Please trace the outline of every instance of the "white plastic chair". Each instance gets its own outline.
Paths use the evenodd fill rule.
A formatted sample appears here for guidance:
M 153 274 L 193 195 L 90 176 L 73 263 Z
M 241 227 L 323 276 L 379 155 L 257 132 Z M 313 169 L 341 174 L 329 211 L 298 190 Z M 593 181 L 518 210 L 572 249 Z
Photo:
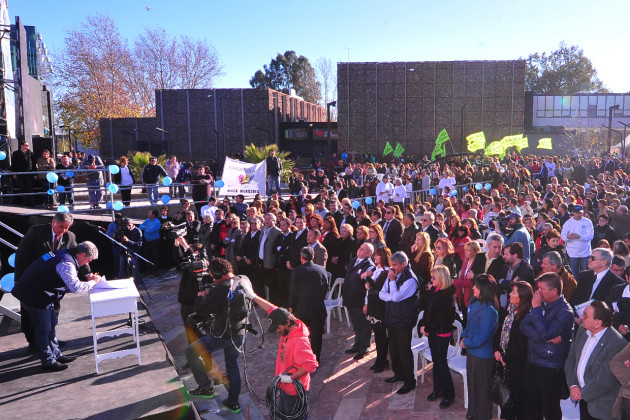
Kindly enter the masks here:
M 460 352 L 448 360 L 448 365 L 450 369 L 459 374 L 463 376 L 464 390 L 464 404 L 465 408 L 468 408 L 468 394 L 467 381 L 466 356 L 462 355 L 460 350 Z
M 328 289 L 329 291 L 331 287 L 332 277 L 332 273 L 327 271 L 327 283 Z
M 428 338 L 424 336 L 420 336 L 418 332 L 418 325 L 420 321 L 423 317 L 424 311 L 420 311 L 416 325 L 413 329 L 412 332 L 411 349 L 413 354 L 414 362 L 414 375 L 417 382 L 418 370 L 418 356 L 422 357 L 421 353 L 428 349 Z M 421 380 L 424 384 L 424 368 L 422 369 Z
M 451 359 L 456 356 L 461 354 L 460 339 L 461 334 L 463 330 L 461 323 L 457 319 L 453 323 L 455 330 L 450 340 L 454 342 L 454 344 L 449 344 L 447 352 L 447 361 Z M 421 353 L 422 359 L 422 377 L 424 376 L 424 372 L 427 362 L 432 362 L 432 357 L 430 349 L 428 347 Z
M 348 311 L 346 307 L 342 306 L 342 286 L 344 282 L 344 278 L 337 278 L 334 283 L 330 290 L 327 294 L 325 301 L 324 301 L 327 313 L 327 333 L 330 334 L 330 322 L 333 308 L 336 308 L 339 320 L 342 321 L 342 309 L 344 310 L 346 315 L 348 326 L 349 328 L 351 326 L 350 323 Z

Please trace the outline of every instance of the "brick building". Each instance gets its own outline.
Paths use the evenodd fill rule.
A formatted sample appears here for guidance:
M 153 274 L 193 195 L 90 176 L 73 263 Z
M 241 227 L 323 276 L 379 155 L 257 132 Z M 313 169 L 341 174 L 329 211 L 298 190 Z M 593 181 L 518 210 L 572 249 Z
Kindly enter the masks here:
M 251 143 L 260 146 L 279 142 L 280 123 L 300 121 L 326 122 L 326 109 L 302 99 L 269 89 L 195 89 L 191 90 L 156 90 L 156 116 L 147 118 L 127 118 L 105 119 L 100 120 L 101 141 L 100 152 L 103 158 L 116 159 L 130 151 L 150 151 L 152 155 L 175 154 L 180 160 L 205 161 L 215 159 L 220 163 L 225 155 L 243 151 L 245 146 Z
M 524 119 L 524 94 L 525 60 L 508 61 L 458 61 L 442 62 L 338 63 L 338 110 L 339 150 L 347 149 L 351 152 L 372 153 L 381 156 L 387 140 L 394 148 L 398 142 L 405 148 L 405 156 L 430 154 L 440 131 L 445 128 L 452 141 L 446 145 L 448 152 L 459 152 L 463 137 L 475 132 L 484 131 L 488 142 L 500 139 L 506 135 L 523 133 Z

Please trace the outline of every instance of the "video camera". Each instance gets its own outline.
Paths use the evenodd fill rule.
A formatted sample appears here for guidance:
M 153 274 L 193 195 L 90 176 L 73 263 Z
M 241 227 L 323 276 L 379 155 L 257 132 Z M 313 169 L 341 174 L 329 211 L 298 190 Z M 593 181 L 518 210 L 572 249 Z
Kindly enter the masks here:
M 186 226 L 186 222 L 176 225 L 171 222 L 166 222 L 163 226 L 166 231 L 166 237 L 169 239 L 176 239 L 179 237 L 183 237 L 187 234 Z
M 508 225 L 508 218 L 504 217 L 493 217 L 492 220 L 498 222 L 499 226 L 502 231 L 506 229 Z
M 126 236 L 129 232 L 129 228 L 128 230 L 127 226 L 119 226 L 119 228 L 114 233 L 113 238 L 119 242 L 123 240 L 122 238 Z

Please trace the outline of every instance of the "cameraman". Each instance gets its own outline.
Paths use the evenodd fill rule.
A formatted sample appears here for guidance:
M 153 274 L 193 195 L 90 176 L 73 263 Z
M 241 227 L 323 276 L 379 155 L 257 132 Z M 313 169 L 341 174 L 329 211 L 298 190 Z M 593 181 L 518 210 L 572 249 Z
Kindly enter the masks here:
M 143 242 L 141 230 L 133 224 L 131 220 L 127 218 L 123 218 L 119 230 L 114 233 L 114 239 L 120 242 L 127 247 L 129 253 L 130 261 L 123 249 L 119 250 L 118 271 L 118 278 L 128 278 L 130 273 L 133 273 L 133 276 L 136 281 L 140 281 L 140 276 L 138 258 L 135 254 L 139 253 L 141 251 Z M 132 268 L 127 265 L 132 264 Z
M 508 245 L 512 243 L 519 242 L 523 245 L 524 255 L 524 259 L 528 264 L 530 261 L 530 256 L 534 248 L 534 244 L 528 231 L 521 221 L 521 215 L 513 212 L 507 216 L 507 227 L 501 225 L 500 220 L 493 220 L 494 231 L 499 234 L 501 234 L 505 241 L 503 245 Z
M 231 264 L 223 258 L 215 258 L 210 264 L 210 272 L 214 280 L 210 288 L 199 292 L 195 305 L 197 317 L 210 320 L 209 333 L 187 347 L 185 351 L 186 357 L 198 387 L 188 392 L 191 397 L 214 398 L 212 383 L 206 372 L 201 357 L 222 350 L 224 351 L 226 372 L 229 381 L 228 398 L 221 404 L 235 414 L 241 411 L 238 397 L 240 393 L 241 379 L 238 363 L 238 359 L 243 342 L 247 321 L 247 303 L 239 283 L 243 283 L 247 290 L 251 290 L 251 284 L 248 278 L 244 276 L 235 276 Z
M 206 288 L 212 281 L 212 277 L 208 275 L 207 269 L 208 267 L 208 261 L 205 257 L 205 253 L 201 244 L 197 243 L 190 246 L 193 261 L 185 265 L 180 283 L 178 295 L 178 301 L 181 305 L 180 312 L 185 327 L 188 344 L 195 342 L 199 338 L 192 327 L 187 324 L 187 320 L 189 315 L 195 312 L 195 303 L 198 293 Z M 185 369 L 190 366 L 184 366 Z

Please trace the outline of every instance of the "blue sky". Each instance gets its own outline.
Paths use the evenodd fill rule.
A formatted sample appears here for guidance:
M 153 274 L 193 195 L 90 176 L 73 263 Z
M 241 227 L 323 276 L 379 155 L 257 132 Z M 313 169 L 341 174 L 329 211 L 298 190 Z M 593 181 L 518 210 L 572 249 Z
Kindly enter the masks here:
M 12 20 L 19 15 L 25 24 L 37 26 L 50 51 L 63 48 L 66 30 L 80 25 L 86 16 L 101 13 L 110 15 L 118 25 L 121 34 L 131 42 L 146 27 L 162 26 L 172 34 L 185 34 L 211 42 L 218 51 L 225 73 L 215 87 L 235 88 L 248 87 L 249 78 L 279 52 L 291 49 L 313 61 L 320 57 L 328 57 L 333 63 L 342 61 L 389 61 L 484 60 L 526 58 L 530 53 L 551 51 L 563 40 L 570 44 L 577 44 L 592 61 L 600 77 L 612 92 L 630 92 L 630 57 L 627 53 L 628 27 L 627 20 L 630 15 L 630 2 L 626 0 L 606 0 L 599 2 L 588 0 L 557 1 L 469 0 L 416 1 L 330 0 L 310 1 L 192 0 L 113 0 L 105 1 L 83 0 L 9 0 L 9 10 Z

